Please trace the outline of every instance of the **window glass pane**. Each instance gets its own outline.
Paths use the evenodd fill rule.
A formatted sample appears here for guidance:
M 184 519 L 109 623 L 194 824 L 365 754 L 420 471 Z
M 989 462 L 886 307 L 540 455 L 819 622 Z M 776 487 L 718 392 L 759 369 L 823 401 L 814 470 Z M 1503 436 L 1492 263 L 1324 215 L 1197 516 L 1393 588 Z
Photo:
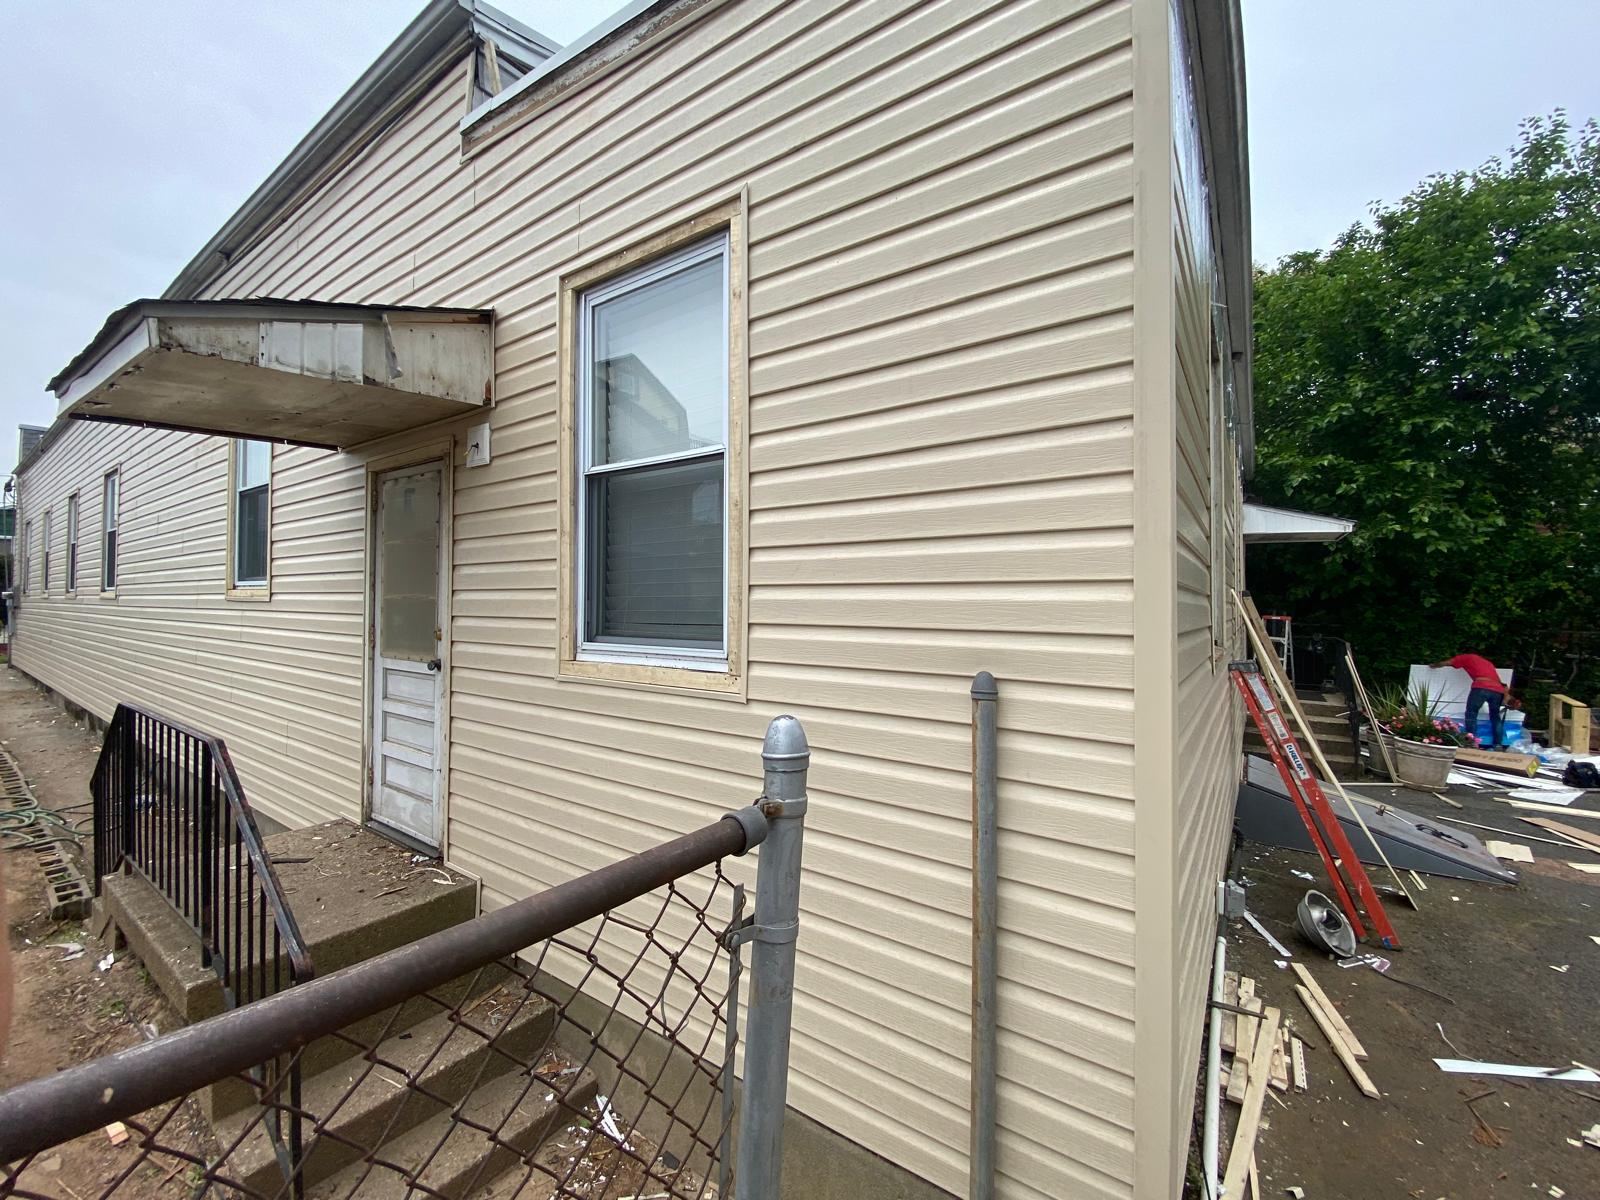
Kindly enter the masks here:
M 429 661 L 437 654 L 438 576 L 440 521 L 440 475 L 436 472 L 386 479 L 381 484 L 379 568 L 379 651 L 383 657 L 416 661 Z
M 118 476 L 114 473 L 106 475 L 104 482 L 104 521 L 106 529 L 114 529 L 117 523 L 118 515 Z
M 237 456 L 235 486 L 239 491 L 264 485 L 269 481 L 271 456 L 271 444 L 263 441 L 242 440 L 237 443 Z
M 102 562 L 102 586 L 108 590 L 116 585 L 117 575 L 117 533 L 113 528 L 106 532 L 104 542 L 104 554 Z
M 268 537 L 268 489 L 264 486 L 239 493 L 235 513 L 236 519 L 235 542 L 236 551 L 235 580 L 236 584 L 265 583 L 267 575 Z
M 617 463 L 723 444 L 727 389 L 727 362 L 723 259 L 718 256 L 590 308 L 590 395 L 593 444 L 591 453 L 594 464 Z
M 706 460 L 594 476 L 589 480 L 590 558 L 590 614 L 587 639 L 716 648 L 722 647 L 724 583 L 723 460 L 720 455 Z

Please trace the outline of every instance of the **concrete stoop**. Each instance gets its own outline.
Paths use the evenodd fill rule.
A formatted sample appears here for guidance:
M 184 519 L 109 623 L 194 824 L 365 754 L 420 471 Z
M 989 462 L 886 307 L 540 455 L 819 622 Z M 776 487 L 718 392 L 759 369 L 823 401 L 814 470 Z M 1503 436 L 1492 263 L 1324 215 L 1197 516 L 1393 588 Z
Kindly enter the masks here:
M 309 1045 L 302 1054 L 302 1108 L 327 1124 L 304 1123 L 305 1185 L 337 1195 L 402 1196 L 408 1189 L 395 1167 L 422 1172 L 421 1183 L 449 1197 L 480 1191 L 544 1139 L 564 1114 L 593 1100 L 597 1084 L 588 1071 L 572 1072 L 560 1097 L 521 1067 L 553 1042 L 557 1014 L 548 1002 L 522 1000 L 491 1044 L 455 1022 L 446 1007 L 509 984 L 505 970 L 491 967 Z M 440 866 L 414 862 L 411 852 L 349 822 L 339 821 L 268 837 L 264 843 L 319 977 L 476 916 L 476 882 Z M 202 1020 L 224 1010 L 222 985 L 202 960 L 199 939 L 160 893 L 141 877 L 129 874 L 104 879 L 93 920 L 126 943 L 185 1022 Z M 195 1096 L 227 1155 L 223 1175 L 249 1190 L 270 1194 L 283 1179 L 250 1084 L 230 1078 Z M 454 1117 L 462 1118 L 498 1130 L 497 1143 Z

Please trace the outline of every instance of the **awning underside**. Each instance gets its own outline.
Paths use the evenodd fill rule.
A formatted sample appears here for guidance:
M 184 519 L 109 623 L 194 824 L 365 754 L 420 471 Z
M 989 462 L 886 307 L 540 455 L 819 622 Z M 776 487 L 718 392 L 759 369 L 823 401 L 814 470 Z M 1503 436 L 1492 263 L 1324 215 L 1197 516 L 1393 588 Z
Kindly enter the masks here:
M 129 423 L 342 449 L 483 408 L 492 398 L 492 314 L 479 310 L 405 308 L 276 301 L 139 302 L 116 312 L 98 336 L 51 384 L 64 418 Z
M 1242 533 L 1245 544 L 1338 541 L 1354 530 L 1355 521 L 1250 502 L 1244 504 Z

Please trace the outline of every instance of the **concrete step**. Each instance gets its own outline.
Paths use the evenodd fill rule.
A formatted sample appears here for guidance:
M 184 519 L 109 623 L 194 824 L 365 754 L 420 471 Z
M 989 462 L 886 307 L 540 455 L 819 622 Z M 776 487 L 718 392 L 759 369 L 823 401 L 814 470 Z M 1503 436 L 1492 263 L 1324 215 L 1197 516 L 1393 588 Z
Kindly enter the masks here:
M 556 1017 L 552 1004 L 537 997 L 525 999 L 520 987 L 503 989 L 514 1014 L 497 1033 L 494 1044 L 451 1021 L 451 1014 L 434 1007 L 432 1016 L 386 1039 L 366 1058 L 347 1057 L 302 1082 L 302 1108 L 314 1118 L 330 1121 L 320 1136 L 306 1131 L 305 1183 L 312 1186 L 360 1159 L 363 1148 L 391 1162 L 388 1146 L 431 1119 L 446 1113 L 478 1084 L 481 1091 L 520 1062 L 534 1063 L 553 1036 Z M 225 1174 L 249 1190 L 270 1195 L 282 1182 L 282 1173 L 271 1143 L 260 1124 L 254 1107 L 215 1123 L 218 1142 L 225 1147 L 246 1136 L 227 1159 Z M 526 1072 L 516 1071 L 516 1077 L 526 1082 Z
M 342 819 L 266 838 L 264 843 L 317 974 L 322 976 L 477 916 L 477 885 L 472 879 L 443 867 L 415 865 L 410 850 Z M 222 1011 L 221 987 L 211 969 L 202 964 L 199 938 L 156 888 L 140 875 L 107 876 L 101 888 L 105 915 L 124 938 L 185 1022 L 191 1023 Z M 256 966 L 268 981 L 273 977 L 270 961 Z M 287 980 L 287 967 L 280 964 L 278 977 Z
M 521 1172 L 525 1162 L 560 1125 L 572 1122 L 575 1112 L 592 1103 L 598 1090 L 594 1076 L 585 1068 L 572 1075 L 564 1093 L 555 1091 L 522 1072 L 509 1073 L 477 1089 L 460 1107 L 461 1121 L 450 1112 L 439 1113 L 383 1147 L 380 1167 L 361 1160 L 307 1191 L 312 1200 L 404 1200 L 425 1193 L 455 1200 L 485 1192 L 493 1181 L 515 1166 Z M 497 1131 L 493 1139 L 465 1121 Z M 409 1185 L 407 1175 L 417 1174 L 416 1186 Z

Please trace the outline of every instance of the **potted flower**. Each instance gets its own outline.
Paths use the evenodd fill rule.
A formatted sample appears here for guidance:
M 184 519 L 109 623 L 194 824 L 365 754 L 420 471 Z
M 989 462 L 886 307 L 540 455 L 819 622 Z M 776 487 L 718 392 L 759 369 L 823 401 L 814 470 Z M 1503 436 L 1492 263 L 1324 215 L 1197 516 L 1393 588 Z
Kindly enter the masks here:
M 1426 790 L 1440 790 L 1447 786 L 1450 768 L 1459 747 L 1477 745 L 1476 737 L 1466 732 L 1456 720 L 1432 716 L 1435 701 L 1426 689 L 1419 686 L 1408 693 L 1399 689 L 1387 690 L 1374 699 L 1372 715 L 1378 736 L 1388 744 L 1398 783 Z

